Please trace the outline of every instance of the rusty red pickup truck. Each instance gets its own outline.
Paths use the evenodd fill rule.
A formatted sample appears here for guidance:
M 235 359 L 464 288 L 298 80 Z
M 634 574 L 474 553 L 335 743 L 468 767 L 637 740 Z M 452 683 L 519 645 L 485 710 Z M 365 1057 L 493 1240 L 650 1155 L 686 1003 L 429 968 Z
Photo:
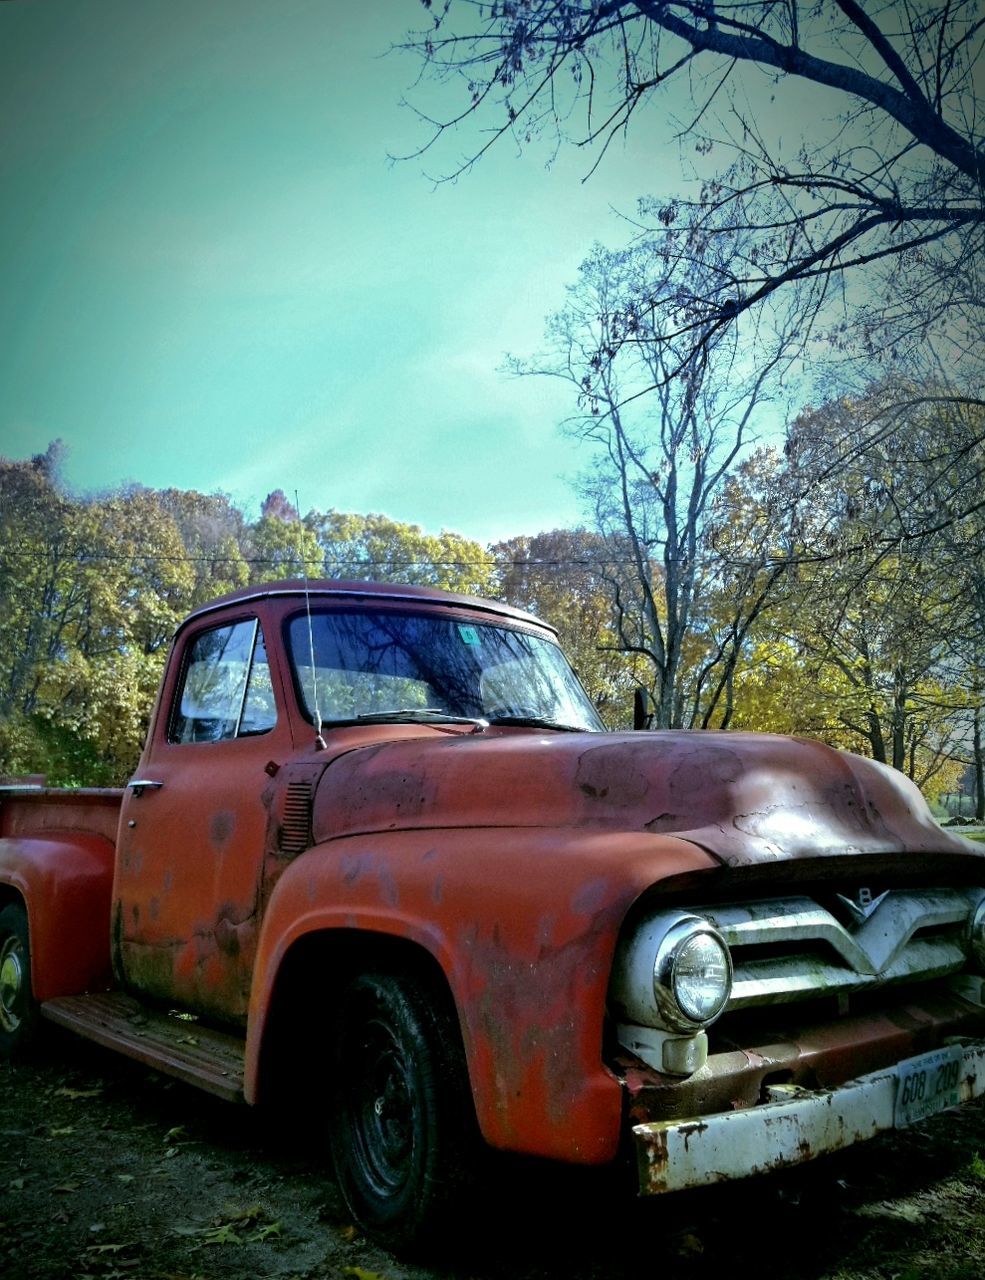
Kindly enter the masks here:
M 122 792 L 9 785 L 0 792 L 0 1048 L 18 1050 L 46 1019 L 228 1099 L 256 1103 L 291 1093 L 320 1115 L 339 1186 L 356 1220 L 385 1245 L 418 1245 L 469 1191 L 472 1172 L 488 1147 L 594 1167 L 635 1157 L 642 1194 L 692 1187 L 790 1165 L 936 1114 L 985 1092 L 985 850 L 936 826 L 916 787 L 894 770 L 804 739 L 726 732 L 606 732 L 546 624 L 504 605 L 419 588 L 367 583 L 286 581 L 243 590 L 195 611 L 177 631 L 138 770 Z

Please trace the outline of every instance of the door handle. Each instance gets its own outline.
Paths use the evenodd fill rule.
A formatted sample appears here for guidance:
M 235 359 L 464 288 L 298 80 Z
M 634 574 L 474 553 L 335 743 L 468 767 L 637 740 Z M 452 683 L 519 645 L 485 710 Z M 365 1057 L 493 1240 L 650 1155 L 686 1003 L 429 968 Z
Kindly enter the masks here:
M 160 781 L 147 779 L 132 779 L 126 784 L 128 788 L 132 789 L 134 796 L 139 797 L 146 790 L 156 790 L 162 788 L 164 784 Z

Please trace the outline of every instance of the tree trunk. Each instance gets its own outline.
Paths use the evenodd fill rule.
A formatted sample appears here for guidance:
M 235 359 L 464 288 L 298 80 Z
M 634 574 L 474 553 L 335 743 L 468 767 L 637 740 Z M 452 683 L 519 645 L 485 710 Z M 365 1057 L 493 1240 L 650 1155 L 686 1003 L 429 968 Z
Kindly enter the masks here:
M 867 735 L 869 739 L 873 759 L 882 763 L 888 763 L 885 742 L 877 708 L 871 707 L 866 713 L 865 718 L 868 725 Z
M 898 667 L 894 674 L 894 694 L 892 714 L 892 766 L 901 772 L 906 772 L 906 743 L 905 739 L 906 717 L 906 688 L 905 677 Z

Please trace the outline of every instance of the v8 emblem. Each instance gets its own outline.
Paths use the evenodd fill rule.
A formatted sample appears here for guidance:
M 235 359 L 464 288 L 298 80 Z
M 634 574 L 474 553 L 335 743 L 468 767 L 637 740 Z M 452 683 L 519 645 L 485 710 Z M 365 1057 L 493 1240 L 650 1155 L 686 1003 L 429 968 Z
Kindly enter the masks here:
M 864 922 L 875 912 L 881 903 L 889 895 L 889 889 L 874 897 L 871 890 L 867 887 L 859 887 L 854 900 L 841 894 L 836 895 L 841 902 L 848 908 L 854 920 L 859 923 Z

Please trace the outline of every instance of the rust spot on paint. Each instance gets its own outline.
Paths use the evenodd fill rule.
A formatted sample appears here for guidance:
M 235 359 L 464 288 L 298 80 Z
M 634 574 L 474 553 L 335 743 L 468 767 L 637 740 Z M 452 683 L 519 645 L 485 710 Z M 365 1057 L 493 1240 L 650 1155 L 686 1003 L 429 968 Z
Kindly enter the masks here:
M 234 831 L 236 823 L 235 813 L 227 810 L 221 810 L 212 817 L 210 824 L 210 838 L 212 843 L 218 846 L 223 846 L 229 841 Z
M 252 913 L 244 914 L 227 904 L 220 909 L 220 914 L 215 926 L 214 935 L 217 947 L 224 954 L 236 959 L 244 951 L 249 952 L 255 929 L 254 917 Z
M 378 872 L 381 898 L 389 907 L 397 907 L 399 903 L 399 889 L 397 881 L 388 867 L 384 865 L 380 867 Z
M 680 816 L 674 813 L 662 812 L 644 824 L 644 829 L 651 833 L 672 832 L 680 828 L 681 822 Z
M 577 915 L 593 915 L 604 906 L 610 897 L 610 887 L 607 879 L 597 879 L 589 881 L 578 888 L 572 897 L 571 908 Z
M 582 753 L 578 760 L 574 781 L 584 796 L 591 800 L 603 802 L 608 806 L 632 805 L 647 795 L 651 781 L 639 768 L 639 754 L 632 742 L 622 741 L 592 747 Z
M 703 1133 L 707 1131 L 708 1125 L 703 1122 L 696 1122 L 692 1124 L 682 1125 L 679 1131 L 684 1140 L 685 1151 L 689 1150 L 689 1144 L 692 1137 Z

